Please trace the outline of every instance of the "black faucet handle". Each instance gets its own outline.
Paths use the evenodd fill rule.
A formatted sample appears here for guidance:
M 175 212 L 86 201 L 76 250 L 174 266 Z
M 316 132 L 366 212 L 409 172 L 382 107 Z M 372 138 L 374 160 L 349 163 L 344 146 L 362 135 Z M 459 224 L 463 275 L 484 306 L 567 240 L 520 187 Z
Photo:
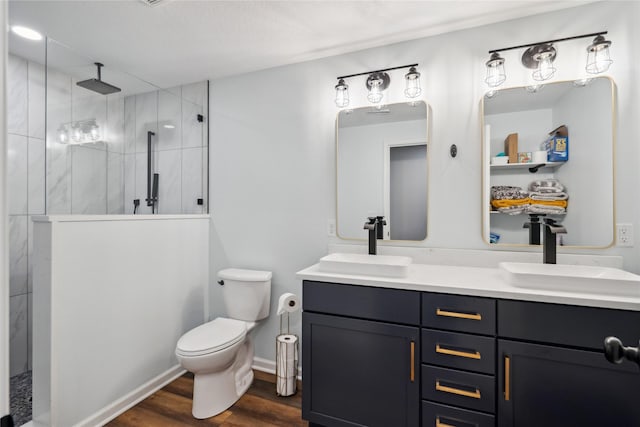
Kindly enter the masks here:
M 376 218 L 378 223 L 382 225 L 386 225 L 387 223 L 384 216 L 377 216 Z
M 375 216 L 371 217 L 368 217 L 369 223 L 372 224 L 376 222 L 377 221 L 377 217 Z

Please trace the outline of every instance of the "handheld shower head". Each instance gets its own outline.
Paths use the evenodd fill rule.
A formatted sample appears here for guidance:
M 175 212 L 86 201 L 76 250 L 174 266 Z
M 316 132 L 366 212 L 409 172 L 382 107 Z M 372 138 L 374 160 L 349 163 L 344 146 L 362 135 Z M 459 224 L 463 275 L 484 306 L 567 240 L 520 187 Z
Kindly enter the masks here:
M 120 88 L 102 81 L 101 76 L 101 68 L 104 64 L 96 62 L 97 63 L 93 63 L 97 66 L 97 78 L 84 80 L 76 83 L 79 86 L 84 88 L 98 93 L 103 95 L 107 95 L 121 91 Z

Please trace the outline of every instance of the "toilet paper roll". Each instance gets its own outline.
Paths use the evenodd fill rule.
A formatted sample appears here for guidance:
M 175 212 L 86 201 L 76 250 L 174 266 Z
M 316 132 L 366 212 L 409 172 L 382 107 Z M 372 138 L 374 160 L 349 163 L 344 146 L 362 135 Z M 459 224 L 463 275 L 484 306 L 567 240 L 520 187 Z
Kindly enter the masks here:
M 280 315 L 285 313 L 292 313 L 298 311 L 300 307 L 300 302 L 298 296 L 292 293 L 283 293 L 279 298 L 277 310 L 277 314 Z
M 298 337 L 291 334 L 283 334 L 276 337 L 276 390 L 278 395 L 283 396 L 289 396 L 296 393 L 296 388 L 298 357 Z
M 534 151 L 532 154 L 532 162 L 535 163 L 543 163 L 547 162 L 547 152 L 545 151 Z

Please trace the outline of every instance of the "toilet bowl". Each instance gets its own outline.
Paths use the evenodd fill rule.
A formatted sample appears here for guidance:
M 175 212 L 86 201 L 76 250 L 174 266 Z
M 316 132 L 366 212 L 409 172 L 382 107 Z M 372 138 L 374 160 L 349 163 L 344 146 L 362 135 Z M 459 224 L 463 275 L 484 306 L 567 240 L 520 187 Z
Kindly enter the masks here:
M 181 366 L 194 374 L 194 381 L 192 413 L 195 418 L 202 419 L 211 417 L 222 412 L 231 406 L 246 392 L 253 380 L 253 372 L 251 368 L 254 354 L 253 343 L 249 333 L 256 326 L 255 322 L 268 316 L 270 299 L 271 272 L 233 269 L 227 269 L 219 272 L 220 283 L 223 287 L 223 296 L 229 317 L 219 317 L 187 332 L 178 340 L 175 353 Z

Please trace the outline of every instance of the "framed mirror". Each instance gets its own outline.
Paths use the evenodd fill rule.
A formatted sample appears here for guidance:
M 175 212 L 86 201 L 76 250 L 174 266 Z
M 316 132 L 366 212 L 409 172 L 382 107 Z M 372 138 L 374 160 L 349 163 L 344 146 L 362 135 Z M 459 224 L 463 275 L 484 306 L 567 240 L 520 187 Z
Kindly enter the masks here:
M 581 247 L 604 248 L 614 244 L 614 213 L 615 84 L 609 77 L 597 77 L 588 81 L 551 83 L 537 88 L 511 88 L 497 91 L 493 97 L 482 99 L 481 111 L 483 116 L 482 183 L 483 237 L 487 243 L 498 245 L 526 245 L 539 244 L 530 232 L 532 220 L 543 221 L 549 218 L 563 225 L 567 232 L 558 236 L 558 245 Z
M 383 240 L 421 241 L 427 238 L 428 138 L 429 108 L 425 102 L 419 101 L 339 111 L 336 121 L 337 236 L 346 239 L 367 239 L 367 231 L 363 228 L 368 217 L 384 216 Z

